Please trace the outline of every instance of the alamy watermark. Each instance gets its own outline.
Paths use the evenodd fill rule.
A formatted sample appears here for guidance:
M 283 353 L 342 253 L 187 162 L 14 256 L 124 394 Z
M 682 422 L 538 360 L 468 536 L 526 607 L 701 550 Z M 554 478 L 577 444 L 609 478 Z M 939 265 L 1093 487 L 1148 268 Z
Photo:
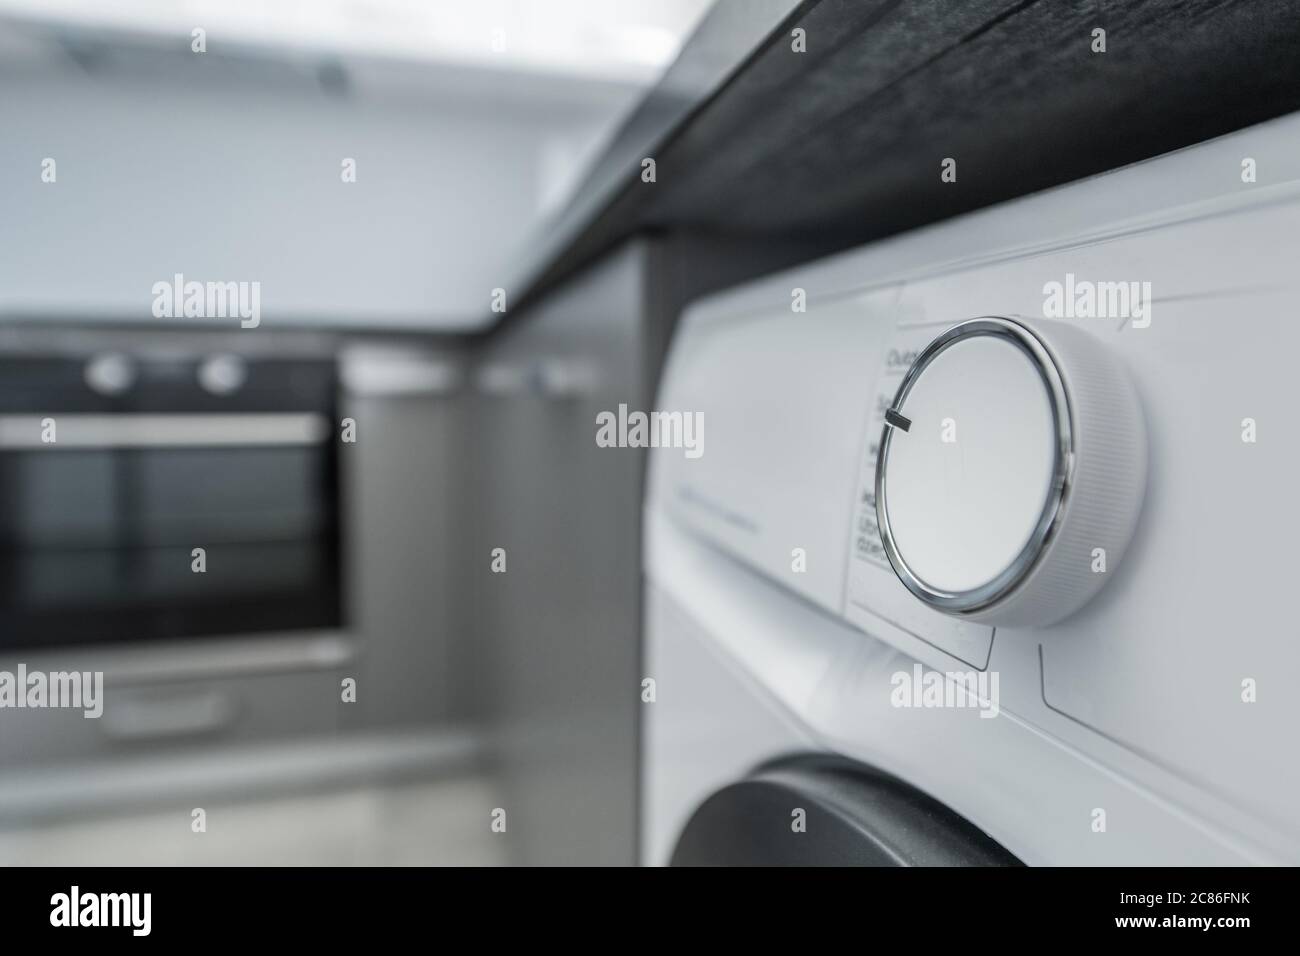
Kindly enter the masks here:
M 927 671 L 917 662 L 910 671 L 897 671 L 891 677 L 890 704 L 898 708 L 965 708 L 978 709 L 980 718 L 994 718 L 1000 713 L 999 692 L 999 675 L 997 671 Z
M 1066 273 L 1064 282 L 1050 281 L 1044 284 L 1042 291 L 1044 296 L 1043 315 L 1047 318 L 1086 318 L 1109 319 L 1122 318 L 1131 320 L 1132 327 L 1140 329 L 1149 327 L 1151 323 L 1151 281 L 1104 281 L 1078 280 L 1074 273 Z
M 57 893 L 51 896 L 50 925 L 54 927 L 119 927 L 130 928 L 134 937 L 149 936 L 151 931 L 151 892 L 111 893 L 82 892 L 78 885 L 72 885 L 68 893 Z
M 48 672 L 28 669 L 25 664 L 19 663 L 16 672 L 0 670 L 0 708 L 28 709 L 53 708 L 82 709 L 84 718 L 97 719 L 103 715 L 103 672 L 56 671 Z
M 182 273 L 176 273 L 171 282 L 161 281 L 154 283 L 151 290 L 153 295 L 152 314 L 157 318 L 238 318 L 242 328 L 257 328 L 260 324 L 260 281 L 199 282 L 185 279 Z
M 683 448 L 686 458 L 695 459 L 701 457 L 704 451 L 704 418 L 702 412 L 696 412 L 628 411 L 627 404 L 619 404 L 617 413 L 605 410 L 596 415 L 596 443 L 601 448 L 615 447 Z

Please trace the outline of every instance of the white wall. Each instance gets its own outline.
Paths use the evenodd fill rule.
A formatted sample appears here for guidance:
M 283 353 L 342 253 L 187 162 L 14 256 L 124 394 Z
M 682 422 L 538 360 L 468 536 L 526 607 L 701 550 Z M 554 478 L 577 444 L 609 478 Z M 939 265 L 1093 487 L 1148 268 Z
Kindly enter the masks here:
M 597 81 L 557 86 L 557 80 L 430 68 L 397 82 L 373 64 L 351 73 L 347 92 L 333 95 L 316 81 L 315 67 L 130 51 L 92 52 L 87 69 L 48 41 L 37 56 L 0 58 L 0 320 L 31 317 L 153 321 L 151 285 L 181 271 L 189 280 L 261 281 L 263 326 L 316 322 L 458 329 L 487 318 L 492 287 L 505 284 L 512 247 L 536 222 L 544 201 L 556 195 L 555 176 L 572 175 L 635 97 L 635 89 Z M 344 185 L 339 177 L 344 156 L 357 159 L 358 182 Z M 40 181 L 45 156 L 57 161 L 57 183 Z

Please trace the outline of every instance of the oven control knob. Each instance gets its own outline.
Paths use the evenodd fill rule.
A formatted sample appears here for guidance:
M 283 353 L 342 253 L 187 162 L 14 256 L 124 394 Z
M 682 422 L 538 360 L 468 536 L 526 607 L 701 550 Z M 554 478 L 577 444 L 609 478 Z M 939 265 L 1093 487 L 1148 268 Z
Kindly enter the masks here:
M 1096 338 L 1075 326 L 987 317 L 962 322 L 939 335 L 917 355 L 886 413 L 876 468 L 876 508 L 884 549 L 900 581 L 922 602 L 951 615 L 988 624 L 1033 626 L 1054 623 L 1078 609 L 1114 574 L 1132 535 L 1144 494 L 1147 455 L 1144 420 L 1138 398 L 1124 367 Z
M 116 352 L 111 352 L 97 355 L 90 360 L 84 368 L 83 375 L 86 384 L 94 391 L 102 395 L 111 397 L 123 394 L 133 386 L 138 376 L 135 364 L 130 357 Z
M 245 384 L 248 374 L 247 365 L 243 359 L 235 355 L 221 354 L 207 359 L 199 365 L 197 372 L 198 381 L 203 389 L 213 395 L 226 396 L 238 391 Z

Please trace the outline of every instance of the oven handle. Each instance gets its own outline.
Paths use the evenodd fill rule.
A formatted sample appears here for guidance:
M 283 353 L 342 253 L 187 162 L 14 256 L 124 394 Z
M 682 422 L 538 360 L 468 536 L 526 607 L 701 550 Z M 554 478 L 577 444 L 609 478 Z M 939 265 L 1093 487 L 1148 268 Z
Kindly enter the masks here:
M 318 413 L 147 413 L 113 414 L 51 413 L 46 415 L 0 415 L 0 450 L 48 450 L 134 448 L 287 446 L 317 445 L 325 442 L 331 429 L 325 416 Z
M 123 741 L 192 736 L 215 733 L 231 726 L 238 714 L 239 707 L 228 693 L 209 691 L 164 697 L 136 697 L 126 693 L 103 713 L 102 729 L 109 738 Z

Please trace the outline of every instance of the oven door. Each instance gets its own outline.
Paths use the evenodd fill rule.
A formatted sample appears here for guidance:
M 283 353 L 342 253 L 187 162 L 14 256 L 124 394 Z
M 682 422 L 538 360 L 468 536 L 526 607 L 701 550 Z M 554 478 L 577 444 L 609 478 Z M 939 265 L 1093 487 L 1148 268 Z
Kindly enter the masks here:
M 0 647 L 19 648 L 336 627 L 340 618 L 337 484 L 331 388 L 316 388 L 314 401 L 274 388 L 221 404 L 188 393 L 152 394 L 143 385 L 130 410 L 79 408 L 64 395 L 61 412 L 11 411 L 0 415 Z

